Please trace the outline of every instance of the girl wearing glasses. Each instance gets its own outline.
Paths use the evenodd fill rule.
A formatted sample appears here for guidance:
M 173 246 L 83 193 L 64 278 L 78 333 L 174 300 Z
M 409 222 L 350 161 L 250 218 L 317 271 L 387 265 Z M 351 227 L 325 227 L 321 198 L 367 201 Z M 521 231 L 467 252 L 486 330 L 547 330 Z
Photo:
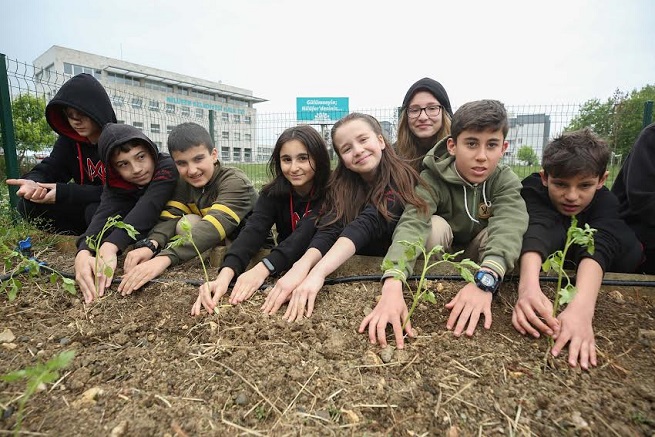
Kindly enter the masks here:
M 403 160 L 399 158 L 384 136 L 380 124 L 374 117 L 359 113 L 352 113 L 339 120 L 333 127 L 331 133 L 333 145 L 339 159 L 337 166 L 329 179 L 326 201 L 326 211 L 318 225 L 318 230 L 304 255 L 285 276 L 280 279 L 267 297 L 262 309 L 267 314 L 274 314 L 283 303 L 290 300 L 288 308 L 283 318 L 290 322 L 311 316 L 317 294 L 323 286 L 325 278 L 353 255 L 383 256 L 391 243 L 393 231 L 406 205 L 410 204 L 427 213 L 427 203 L 415 193 L 414 187 L 421 182 L 416 172 Z
M 399 156 L 406 159 L 415 170 L 420 173 L 423 156 L 442 139 L 450 135 L 452 112 L 450 101 L 445 88 L 438 82 L 429 78 L 423 78 L 412 85 L 407 92 L 402 103 L 397 140 L 395 147 Z M 444 147 L 442 153 L 435 153 L 438 157 L 447 151 Z

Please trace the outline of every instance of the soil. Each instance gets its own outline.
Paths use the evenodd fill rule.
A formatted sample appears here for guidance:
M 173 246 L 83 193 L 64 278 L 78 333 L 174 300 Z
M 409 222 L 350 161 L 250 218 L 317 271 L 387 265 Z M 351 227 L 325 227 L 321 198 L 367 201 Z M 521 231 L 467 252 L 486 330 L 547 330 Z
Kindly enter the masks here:
M 113 292 L 90 306 L 43 278 L 26 282 L 14 302 L 0 296 L 0 333 L 9 329 L 15 338 L 0 340 L 0 374 L 36 365 L 65 350 L 75 350 L 76 356 L 57 381 L 34 394 L 27 402 L 21 431 L 28 435 L 194 436 L 213 435 L 405 435 L 544 435 L 654 436 L 655 430 L 655 301 L 653 291 L 630 287 L 604 287 L 598 301 L 594 323 L 600 364 L 589 372 L 567 366 L 565 353 L 544 367 L 547 339 L 529 339 L 518 334 L 511 325 L 512 305 L 516 298 L 516 283 L 505 282 L 493 305 L 493 326 L 488 332 L 479 327 L 473 338 L 457 338 L 445 328 L 447 313 L 442 307 L 462 287 L 462 282 L 442 282 L 443 290 L 437 293 L 437 305 L 420 304 L 412 320 L 420 335 L 402 350 L 381 349 L 356 331 L 365 314 L 373 308 L 380 289 L 380 282 L 355 282 L 326 286 L 319 296 L 314 316 L 290 325 L 279 314 L 268 317 L 259 312 L 265 295 L 259 292 L 243 305 L 222 307 L 219 315 L 189 316 L 198 288 L 183 281 L 203 278 L 198 260 L 171 269 L 162 277 L 166 282 L 154 283 L 126 298 Z M 9 434 L 16 423 L 18 399 L 25 389 L 24 382 L 0 382 L 0 434 Z M 61 271 L 72 272 L 72 254 L 44 253 L 40 258 Z M 553 285 L 544 282 L 544 289 L 552 295 Z M 357 257 L 349 266 L 357 272 Z

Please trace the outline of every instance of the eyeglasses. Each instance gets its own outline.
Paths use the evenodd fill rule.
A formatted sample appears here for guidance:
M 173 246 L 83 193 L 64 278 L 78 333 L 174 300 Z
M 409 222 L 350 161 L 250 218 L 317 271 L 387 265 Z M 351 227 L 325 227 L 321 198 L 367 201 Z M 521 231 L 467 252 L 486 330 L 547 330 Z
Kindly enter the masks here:
M 426 115 L 431 118 L 437 117 L 440 113 L 443 106 L 441 105 L 431 105 L 426 107 L 422 107 L 414 106 L 407 108 L 407 114 L 410 119 L 414 119 L 419 117 L 422 111 L 425 111 Z

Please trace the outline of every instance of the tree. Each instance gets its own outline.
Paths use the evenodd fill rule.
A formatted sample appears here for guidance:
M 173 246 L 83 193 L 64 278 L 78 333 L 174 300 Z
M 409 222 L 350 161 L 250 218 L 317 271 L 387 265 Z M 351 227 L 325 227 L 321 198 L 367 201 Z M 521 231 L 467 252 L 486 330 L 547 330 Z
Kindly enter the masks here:
M 598 99 L 589 100 L 580 106 L 579 114 L 573 118 L 565 130 L 570 131 L 587 127 L 591 128 L 594 132 L 607 140 L 614 154 L 627 154 L 643 127 L 643 115 L 644 103 L 649 100 L 655 100 L 655 85 L 647 85 L 639 90 L 634 90 L 629 93 L 625 93 L 617 89 L 612 97 L 603 102 Z
M 517 153 L 517 158 L 521 161 L 525 162 L 526 164 L 530 166 L 538 164 L 538 157 L 536 153 L 532 147 L 528 145 L 520 147 Z
M 35 152 L 39 152 L 52 145 L 57 138 L 45 119 L 45 110 L 46 104 L 45 99 L 27 94 L 23 94 L 12 100 L 12 112 L 16 145 L 16 150 L 19 166 L 21 165 L 28 151 Z

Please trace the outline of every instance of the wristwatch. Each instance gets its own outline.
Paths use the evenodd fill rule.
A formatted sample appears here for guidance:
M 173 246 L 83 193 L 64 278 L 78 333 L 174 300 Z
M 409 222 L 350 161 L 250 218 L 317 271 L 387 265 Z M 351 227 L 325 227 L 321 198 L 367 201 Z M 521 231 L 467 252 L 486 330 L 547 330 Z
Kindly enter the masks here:
M 501 281 L 496 276 L 496 275 L 489 271 L 480 269 L 475 273 L 474 278 L 476 286 L 480 289 L 487 292 L 494 294 L 498 291 Z
M 274 274 L 275 272 L 275 268 L 272 263 L 268 259 L 264 257 L 261 261 L 268 270 L 270 274 Z
M 155 255 L 156 255 L 160 252 L 160 248 L 155 246 L 154 244 L 150 239 L 146 238 L 136 242 L 134 245 L 134 249 L 136 249 L 146 247 L 150 249 L 153 253 Z

